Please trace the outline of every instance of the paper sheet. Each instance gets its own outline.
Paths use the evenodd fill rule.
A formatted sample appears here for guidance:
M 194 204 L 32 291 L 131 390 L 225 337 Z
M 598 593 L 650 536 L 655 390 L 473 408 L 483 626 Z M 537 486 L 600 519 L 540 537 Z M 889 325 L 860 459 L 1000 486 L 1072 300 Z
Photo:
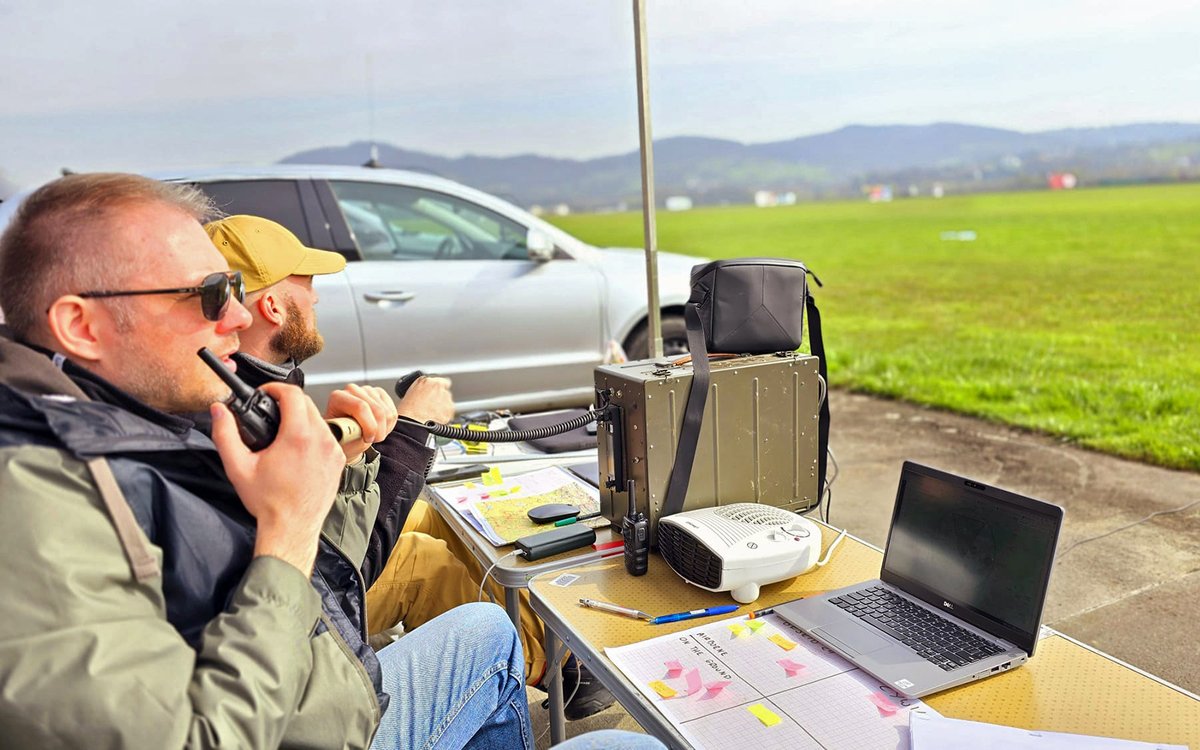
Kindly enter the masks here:
M 938 714 L 919 700 L 903 698 L 775 615 L 755 620 L 758 629 L 747 628 L 744 616 L 713 621 L 679 633 L 607 650 L 606 655 L 687 740 L 698 748 L 720 750 L 861 749 L 883 748 L 901 750 L 909 748 L 909 720 L 918 713 Z M 706 688 L 693 691 L 693 671 Z M 669 699 L 663 696 L 663 688 L 674 693 Z M 716 683 L 723 683 L 717 691 L 710 687 Z
M 1034 731 L 998 725 L 931 716 L 922 716 L 913 718 L 911 726 L 912 746 L 914 750 L 944 750 L 963 748 L 975 750 L 1187 750 L 1186 746 L 1160 744 L 1074 734 Z

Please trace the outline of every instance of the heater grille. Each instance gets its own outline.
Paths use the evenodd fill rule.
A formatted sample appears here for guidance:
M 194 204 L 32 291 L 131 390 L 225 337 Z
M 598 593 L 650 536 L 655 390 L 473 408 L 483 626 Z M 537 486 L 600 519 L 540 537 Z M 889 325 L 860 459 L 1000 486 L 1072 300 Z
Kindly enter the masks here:
M 660 522 L 658 529 L 658 548 L 663 557 L 677 574 L 689 581 L 707 588 L 719 588 L 721 581 L 722 559 L 703 544 L 699 542 L 685 530 L 673 524 Z

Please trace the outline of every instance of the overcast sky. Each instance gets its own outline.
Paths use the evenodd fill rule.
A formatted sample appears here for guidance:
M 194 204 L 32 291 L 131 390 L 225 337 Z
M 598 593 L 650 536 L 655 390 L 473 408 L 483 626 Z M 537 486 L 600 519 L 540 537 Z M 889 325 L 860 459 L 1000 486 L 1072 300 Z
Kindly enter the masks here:
M 58 169 L 132 169 L 272 162 L 298 150 L 370 139 L 448 156 L 529 153 L 584 159 L 638 148 L 631 2 L 624 0 L 395 0 L 389 2 L 278 0 L 203 0 L 191 2 L 0 0 L 0 180 L 27 185 L 57 176 Z M 1171 0 L 1114 3 L 1061 0 L 836 0 L 647 0 L 654 137 L 697 134 L 758 143 L 827 131 L 848 124 L 961 122 L 1029 131 L 1150 121 L 1200 121 L 1200 3 Z

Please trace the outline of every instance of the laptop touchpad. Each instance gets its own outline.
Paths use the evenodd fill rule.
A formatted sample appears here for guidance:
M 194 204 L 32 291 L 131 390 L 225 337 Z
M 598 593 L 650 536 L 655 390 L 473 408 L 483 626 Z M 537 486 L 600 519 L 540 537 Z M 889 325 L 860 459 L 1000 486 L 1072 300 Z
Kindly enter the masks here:
M 832 641 L 850 655 L 872 652 L 892 645 L 892 642 L 877 634 L 870 628 L 854 622 L 845 622 L 816 629 L 813 633 Z

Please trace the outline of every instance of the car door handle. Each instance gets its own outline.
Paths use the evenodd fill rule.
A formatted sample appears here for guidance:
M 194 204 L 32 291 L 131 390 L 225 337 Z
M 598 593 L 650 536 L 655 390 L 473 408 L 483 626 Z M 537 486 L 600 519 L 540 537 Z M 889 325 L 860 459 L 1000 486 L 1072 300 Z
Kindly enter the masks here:
M 415 293 L 404 291 L 387 291 L 378 293 L 364 293 L 364 299 L 369 302 L 406 302 L 415 298 Z

